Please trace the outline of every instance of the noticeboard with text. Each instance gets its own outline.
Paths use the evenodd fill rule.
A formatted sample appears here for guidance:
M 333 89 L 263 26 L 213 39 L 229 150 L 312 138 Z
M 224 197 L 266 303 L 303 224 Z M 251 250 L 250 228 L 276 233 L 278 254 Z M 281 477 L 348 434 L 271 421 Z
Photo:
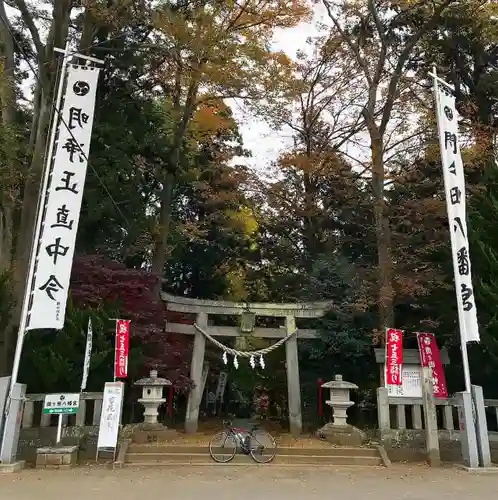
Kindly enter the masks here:
M 418 398 L 422 398 L 422 370 L 420 365 L 403 365 L 402 368 L 401 385 L 387 385 L 389 397 L 397 397 Z
M 43 414 L 75 414 L 79 411 L 80 393 L 64 393 L 62 394 L 47 394 L 44 399 Z

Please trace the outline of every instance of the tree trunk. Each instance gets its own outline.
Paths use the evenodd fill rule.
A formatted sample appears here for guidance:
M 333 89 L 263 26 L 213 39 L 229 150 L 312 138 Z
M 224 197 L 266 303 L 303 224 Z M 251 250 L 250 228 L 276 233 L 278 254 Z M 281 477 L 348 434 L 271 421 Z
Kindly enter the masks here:
M 15 119 L 15 93 L 14 72 L 15 68 L 14 57 L 14 42 L 10 33 L 9 26 L 0 20 L 0 131 L 2 139 L 2 148 L 5 164 L 0 166 L 0 183 L 2 187 L 0 194 L 0 275 L 11 267 L 13 240 L 14 209 L 16 196 L 16 169 L 15 161 L 18 149 Z M 8 22 L 3 0 L 0 0 L 0 18 Z
M 165 180 L 161 196 L 161 201 L 159 219 L 159 224 L 154 239 L 155 247 L 152 262 L 152 272 L 162 277 L 164 273 L 164 267 L 166 262 L 167 244 L 168 237 L 171 223 L 172 203 L 174 184 L 175 180 L 173 174 L 167 174 Z
M 41 44 L 29 10 L 23 11 L 23 17 L 30 30 L 34 40 L 37 52 L 38 68 L 38 76 L 37 87 L 35 91 L 34 113 L 28 149 L 26 155 L 28 159 L 29 167 L 24 166 L 23 187 L 23 199 L 18 201 L 21 207 L 18 226 L 13 231 L 16 236 L 13 252 L 11 252 L 11 266 L 13 273 L 13 305 L 10 312 L 8 323 L 0 326 L 3 331 L 3 355 L 1 370 L 10 372 L 12 361 L 12 352 L 14 335 L 18 322 L 25 292 L 26 280 L 31 249 L 43 169 L 48 129 L 50 124 L 54 87 L 57 71 L 54 55 L 53 47 L 63 47 L 68 34 L 69 19 L 72 6 L 72 0 L 59 0 L 54 2 L 53 17 L 48 36 L 46 45 Z M 22 167 L 16 164 L 17 169 Z
M 311 273 L 318 253 L 318 232 L 316 220 L 316 187 L 309 173 L 304 173 L 303 178 L 303 182 L 305 202 L 303 222 L 304 228 L 304 243 L 306 255 L 305 256 L 305 265 L 308 272 Z
M 56 61 L 53 51 L 54 47 L 64 47 L 68 34 L 69 21 L 72 4 L 72 0 L 60 0 L 54 3 L 53 18 L 46 45 L 43 49 L 43 53 L 39 59 L 43 62 L 43 67 L 38 68 L 39 81 L 37 87 L 40 96 L 38 114 L 32 125 L 36 128 L 34 144 L 30 165 L 24 182 L 23 205 L 20 220 L 20 224 L 16 248 L 16 264 L 15 268 L 16 290 L 16 302 L 22 303 L 34 229 L 40 188 L 43 171 L 46 146 L 50 122 L 57 71 Z
M 372 136 L 371 148 L 372 152 L 372 189 L 374 197 L 374 217 L 378 255 L 378 294 L 379 328 L 382 333 L 386 327 L 394 327 L 394 299 L 393 276 L 393 266 L 390 249 L 391 243 L 391 237 L 389 219 L 387 212 L 384 196 L 384 175 L 383 152 L 383 140 L 379 133 Z
M 174 99 L 175 105 L 175 116 L 180 116 L 182 110 L 181 119 L 177 125 L 172 147 L 171 160 L 163 184 L 163 189 L 161 195 L 161 202 L 158 226 L 154 240 L 154 252 L 152 260 L 152 272 L 162 277 L 164 273 L 164 268 L 167 258 L 167 243 L 171 222 L 172 205 L 174 185 L 177 179 L 177 175 L 180 165 L 181 152 L 183 143 L 187 129 L 195 108 L 195 100 L 197 95 L 199 82 L 193 79 L 188 89 L 185 105 L 181 107 L 181 66 L 177 70 L 175 91 L 176 95 Z
M 14 216 L 18 190 L 17 181 L 16 162 L 18 147 L 18 138 L 15 120 L 14 45 L 5 9 L 4 1 L 0 0 L 0 131 L 2 155 L 4 163 L 0 165 L 0 278 L 7 278 L 7 273 L 11 272 L 14 240 Z M 10 306 L 9 301 L 10 290 L 7 289 L 7 282 L 4 281 L 2 286 L 6 287 L 0 290 L 0 298 L 3 302 L 0 306 L 0 365 L 0 376 L 6 375 L 8 371 L 9 347 L 10 342 L 9 331 L 4 327 L 8 322 L 8 318 Z

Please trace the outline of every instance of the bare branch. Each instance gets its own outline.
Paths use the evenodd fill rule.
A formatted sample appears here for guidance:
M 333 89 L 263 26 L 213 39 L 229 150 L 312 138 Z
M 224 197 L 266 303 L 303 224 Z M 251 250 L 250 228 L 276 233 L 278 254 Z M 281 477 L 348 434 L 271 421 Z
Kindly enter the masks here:
M 331 19 L 342 38 L 348 45 L 352 51 L 358 63 L 362 69 L 369 84 L 369 87 L 372 83 L 372 79 L 369 68 L 367 63 L 361 54 L 360 49 L 357 44 L 353 42 L 352 38 L 343 30 L 337 18 L 333 13 L 332 8 L 328 0 L 323 0 L 323 3 L 327 10 L 328 15 L 330 19 Z
M 394 73 L 391 77 L 389 83 L 386 102 L 384 108 L 380 127 L 379 127 L 381 134 L 385 131 L 391 115 L 392 108 L 393 108 L 396 96 L 396 90 L 400 79 L 403 73 L 404 67 L 411 53 L 415 46 L 426 33 L 436 26 L 439 21 L 441 12 L 456 0 L 444 0 L 435 11 L 431 19 L 427 22 L 415 33 L 409 38 L 403 50 L 398 58 Z
M 44 60 L 43 58 L 44 46 L 41 41 L 39 33 L 34 22 L 33 16 L 28 7 L 25 0 L 13 0 L 15 4 L 19 10 L 24 21 L 30 32 L 35 48 L 39 65 L 43 65 Z

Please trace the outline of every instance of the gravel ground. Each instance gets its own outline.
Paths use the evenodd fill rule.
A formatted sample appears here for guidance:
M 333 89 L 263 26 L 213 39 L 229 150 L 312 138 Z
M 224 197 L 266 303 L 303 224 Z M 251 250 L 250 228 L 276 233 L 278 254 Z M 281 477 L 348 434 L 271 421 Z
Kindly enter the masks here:
M 282 500 L 324 499 L 411 500 L 477 499 L 488 500 L 495 497 L 498 490 L 498 475 L 473 475 L 453 469 L 432 470 L 424 466 L 394 466 L 389 469 L 377 468 L 369 470 L 349 468 L 345 469 L 321 468 L 283 468 L 271 466 L 254 467 L 211 466 L 170 469 L 129 469 L 113 470 L 102 467 L 79 468 L 71 471 L 44 471 L 28 470 L 18 474 L 0 474 L 0 500 L 53 500 L 63 498 L 70 500 L 131 500 L 149 498 L 184 500 Z

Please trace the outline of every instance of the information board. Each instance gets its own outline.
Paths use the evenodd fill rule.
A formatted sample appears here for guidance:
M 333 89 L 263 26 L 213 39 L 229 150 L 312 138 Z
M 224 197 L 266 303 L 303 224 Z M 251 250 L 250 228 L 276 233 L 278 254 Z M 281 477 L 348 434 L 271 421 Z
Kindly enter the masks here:
M 388 393 L 390 397 L 422 398 L 422 368 L 418 365 L 403 365 L 402 370 L 402 385 L 388 385 Z
M 43 414 L 76 414 L 79 409 L 80 393 L 64 393 L 62 394 L 47 394 L 44 399 Z

